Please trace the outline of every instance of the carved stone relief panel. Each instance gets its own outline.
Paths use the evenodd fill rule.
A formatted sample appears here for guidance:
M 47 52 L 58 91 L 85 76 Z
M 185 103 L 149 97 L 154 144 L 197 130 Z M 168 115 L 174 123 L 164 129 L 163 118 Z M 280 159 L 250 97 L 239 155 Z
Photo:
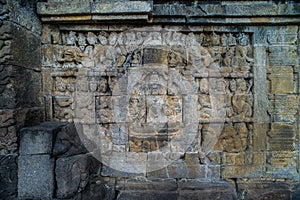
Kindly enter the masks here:
M 220 162 L 208 162 L 212 165 L 246 165 L 252 163 L 253 139 L 253 108 L 254 104 L 253 89 L 253 49 L 251 45 L 251 35 L 247 33 L 213 32 L 180 32 L 161 29 L 160 31 L 138 29 L 124 32 L 84 32 L 64 31 L 60 32 L 62 39 L 62 45 L 54 44 L 46 44 L 44 49 L 57 49 L 52 51 L 46 51 L 56 55 L 47 55 L 50 59 L 45 59 L 44 66 L 50 66 L 52 71 L 53 85 L 53 95 L 54 119 L 61 121 L 68 121 L 73 120 L 87 126 L 90 131 L 99 128 L 99 133 L 92 133 L 99 139 L 94 139 L 94 143 L 101 140 L 103 144 L 97 146 L 102 149 L 101 155 L 110 155 L 110 164 L 114 158 L 119 160 L 123 155 L 117 153 L 126 153 L 130 158 L 137 154 L 142 161 L 151 152 L 176 154 L 175 158 L 180 158 L 186 151 L 202 153 L 207 160 L 212 153 L 221 154 Z M 162 155 L 164 162 L 171 160 L 170 155 Z

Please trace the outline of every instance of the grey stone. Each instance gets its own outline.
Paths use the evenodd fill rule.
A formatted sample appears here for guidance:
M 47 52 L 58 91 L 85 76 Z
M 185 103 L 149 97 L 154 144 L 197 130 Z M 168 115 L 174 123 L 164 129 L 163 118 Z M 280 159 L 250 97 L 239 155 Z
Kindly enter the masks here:
M 50 199 L 53 197 L 54 187 L 54 160 L 48 155 L 21 155 L 18 159 L 18 195 L 20 198 L 43 199 Z
M 133 190 L 135 191 L 122 191 L 118 194 L 117 199 L 118 200 L 129 200 L 127 199 L 134 200 L 146 200 L 144 199 L 151 200 L 155 200 L 159 199 L 168 200 L 172 200 L 177 199 L 178 194 L 177 193 L 176 191 L 168 191 L 168 192 L 160 190 L 161 191 L 153 190 L 147 190 L 139 191 Z
M 53 148 L 53 155 L 57 157 L 65 157 L 73 155 L 88 153 L 88 152 L 81 140 L 78 134 L 75 126 L 73 123 L 69 123 L 61 128 L 57 134 Z
M 117 14 L 136 13 L 149 13 L 152 9 L 151 5 L 149 2 L 141 1 L 125 1 L 121 2 L 117 1 L 119 2 L 105 2 L 107 3 L 100 2 L 96 2 L 92 3 L 91 8 L 91 13 L 102 14 Z
M 291 193 L 289 189 L 289 184 L 283 182 L 279 182 L 275 181 L 274 182 L 268 181 L 260 181 L 256 180 L 242 181 L 242 180 L 237 182 L 238 186 L 239 199 L 244 199 L 248 200 L 253 199 L 291 199 Z
M 178 200 L 189 199 L 193 200 L 194 199 L 203 199 L 207 200 L 214 199 L 230 199 L 232 200 L 237 199 L 237 195 L 232 185 L 226 182 L 201 182 L 194 180 L 190 180 L 192 181 L 184 181 L 178 182 L 178 187 L 179 193 Z
M 64 125 L 66 124 L 62 123 L 57 123 L 53 122 L 55 123 L 44 123 L 40 125 L 28 128 L 25 128 L 21 130 L 20 148 L 20 154 L 23 155 L 44 154 L 52 154 L 53 141 L 55 137 L 56 132 Z
M 57 187 L 57 194 L 56 194 L 58 198 L 69 198 L 83 191 L 88 183 L 89 179 L 89 160 L 88 155 L 75 155 L 75 156 L 57 159 L 56 164 L 55 170 Z
M 57 15 L 76 14 L 83 14 L 90 13 L 91 6 L 89 2 L 87 1 L 75 2 L 71 1 L 73 2 L 47 2 L 49 3 L 43 2 L 38 2 L 37 5 L 37 13 L 41 15 Z
M 117 189 L 119 192 L 117 198 L 118 199 L 132 199 L 136 200 L 141 199 L 147 199 L 151 200 L 160 199 L 167 199 L 165 200 L 172 199 L 177 199 L 177 184 L 175 180 L 173 179 L 161 179 L 149 180 L 141 178 L 133 178 L 129 179 L 126 179 L 122 181 L 117 181 Z
M 18 171 L 17 162 L 17 155 L 11 154 L 7 154 L 9 155 L 1 155 L 0 158 L 0 199 L 12 200 L 17 198 L 17 184 L 18 180 L 17 175 Z

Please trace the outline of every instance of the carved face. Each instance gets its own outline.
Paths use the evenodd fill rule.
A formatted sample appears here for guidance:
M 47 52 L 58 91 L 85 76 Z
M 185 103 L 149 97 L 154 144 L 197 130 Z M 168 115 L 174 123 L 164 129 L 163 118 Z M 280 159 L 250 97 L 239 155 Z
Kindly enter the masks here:
M 111 33 L 109 37 L 109 44 L 111 45 L 115 45 L 117 40 L 117 34 L 115 33 Z
M 102 35 L 99 35 L 98 37 L 101 45 L 107 45 L 107 41 L 108 42 L 106 37 Z
M 234 79 L 230 81 L 229 87 L 232 92 L 235 92 L 237 88 L 236 81 Z

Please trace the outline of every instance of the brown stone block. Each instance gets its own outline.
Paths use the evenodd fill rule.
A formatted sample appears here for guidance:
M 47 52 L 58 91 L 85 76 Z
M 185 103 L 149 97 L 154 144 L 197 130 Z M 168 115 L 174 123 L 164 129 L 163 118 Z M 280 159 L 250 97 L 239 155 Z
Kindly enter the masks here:
M 297 95 L 275 95 L 275 102 L 274 100 L 275 107 L 274 118 L 275 122 L 295 122 L 297 119 L 297 113 L 299 102 L 299 96 Z
M 269 139 L 268 137 L 268 142 L 267 149 L 273 151 L 292 151 L 294 150 L 294 146 L 296 142 L 296 131 L 297 129 L 295 125 L 288 124 L 284 123 L 272 123 L 271 125 L 271 129 L 268 133 Z
M 221 178 L 250 178 L 261 177 L 263 172 L 263 160 L 264 158 L 263 153 L 259 152 L 255 152 L 251 155 L 253 156 L 251 164 L 250 162 L 246 163 L 243 165 L 239 166 L 231 165 L 233 166 L 228 166 L 222 165 L 221 168 Z
M 254 199 L 278 199 L 286 200 L 290 199 L 291 192 L 288 184 L 283 182 L 275 182 L 259 180 L 247 180 L 249 181 L 238 180 L 237 185 L 238 183 L 238 198 L 247 200 Z
M 294 77 L 293 72 L 293 68 L 291 67 L 273 67 L 270 69 L 270 73 L 269 77 L 271 81 L 271 85 L 270 92 L 273 94 L 287 94 L 295 92 Z

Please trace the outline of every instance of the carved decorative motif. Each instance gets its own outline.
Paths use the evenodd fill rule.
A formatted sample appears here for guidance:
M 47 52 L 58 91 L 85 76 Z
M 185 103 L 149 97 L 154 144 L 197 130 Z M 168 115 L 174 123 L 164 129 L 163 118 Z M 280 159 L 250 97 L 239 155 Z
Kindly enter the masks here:
M 251 154 L 253 111 L 253 68 L 252 48 L 249 34 L 243 33 L 225 33 L 212 32 L 192 33 L 148 31 L 136 31 L 123 32 L 62 32 L 62 45 L 56 56 L 51 56 L 54 60 L 47 60 L 47 65 L 51 62 L 57 74 L 53 76 L 54 116 L 59 121 L 73 120 L 88 124 L 96 124 L 101 127 L 102 140 L 108 141 L 103 146 L 107 153 L 118 152 L 125 152 L 148 153 L 153 151 L 164 152 L 167 148 L 175 152 L 184 152 L 184 148 L 174 145 L 171 141 L 177 138 L 191 137 L 191 141 L 187 141 L 188 149 L 200 152 L 212 151 L 223 152 L 223 162 L 227 165 L 245 164 L 250 161 L 245 159 L 245 154 Z M 195 136 L 186 136 L 195 132 Z

